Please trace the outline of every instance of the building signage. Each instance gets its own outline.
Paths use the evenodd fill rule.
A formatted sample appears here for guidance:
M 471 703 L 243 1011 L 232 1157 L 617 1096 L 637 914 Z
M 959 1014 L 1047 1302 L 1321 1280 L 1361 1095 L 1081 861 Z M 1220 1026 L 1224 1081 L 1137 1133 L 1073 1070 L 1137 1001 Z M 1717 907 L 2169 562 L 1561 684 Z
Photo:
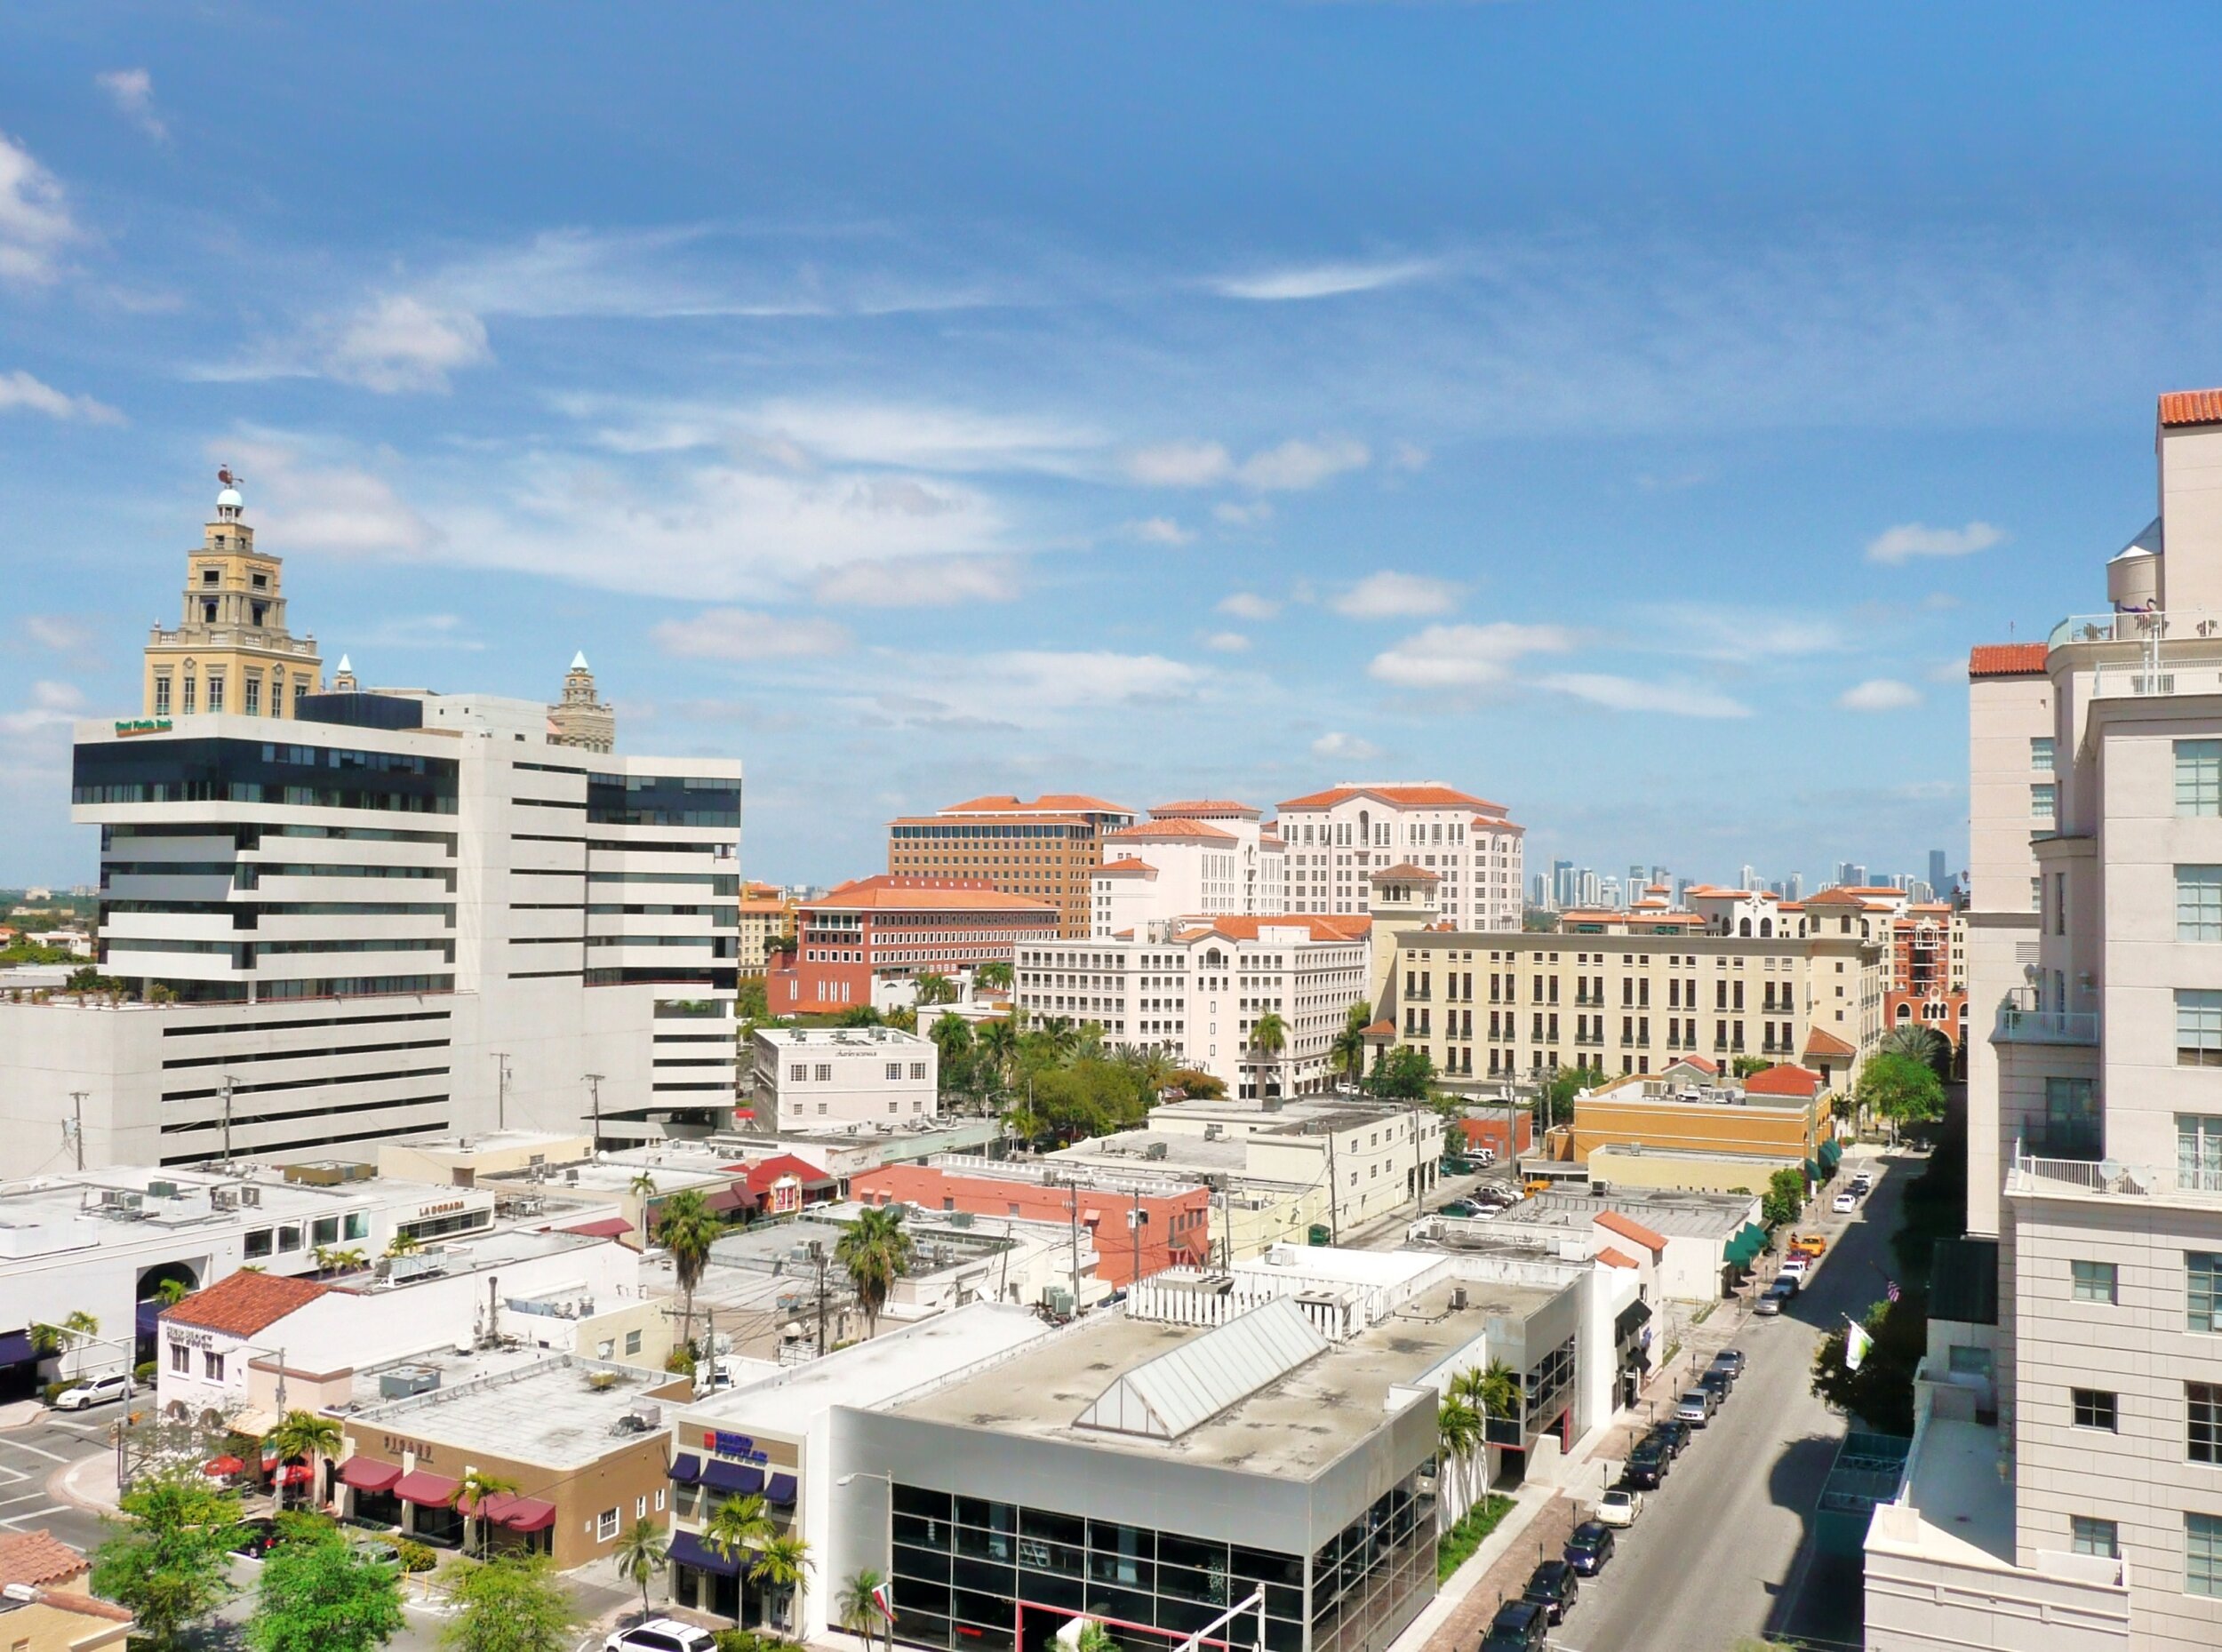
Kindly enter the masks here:
M 118 738 L 158 732 L 169 732 L 173 726 L 170 718 L 162 717 L 116 720 L 114 724 L 114 732 Z
M 433 1448 L 427 1443 L 406 1437 L 387 1434 L 382 1437 L 383 1450 L 389 1456 L 399 1456 L 404 1453 L 413 1454 L 416 1460 L 422 1464 L 429 1464 L 436 1460 Z
M 459 1200 L 420 1207 L 416 1214 L 418 1220 L 461 1211 L 466 1208 L 466 1201 Z
M 172 1345 L 206 1350 L 213 1347 L 212 1334 L 206 1330 L 173 1328 L 168 1328 L 168 1339 Z
M 752 1437 L 725 1431 L 705 1430 L 702 1438 L 703 1448 L 719 1456 L 737 1457 L 746 1462 L 759 1464 L 769 1464 L 768 1453 L 757 1449 Z

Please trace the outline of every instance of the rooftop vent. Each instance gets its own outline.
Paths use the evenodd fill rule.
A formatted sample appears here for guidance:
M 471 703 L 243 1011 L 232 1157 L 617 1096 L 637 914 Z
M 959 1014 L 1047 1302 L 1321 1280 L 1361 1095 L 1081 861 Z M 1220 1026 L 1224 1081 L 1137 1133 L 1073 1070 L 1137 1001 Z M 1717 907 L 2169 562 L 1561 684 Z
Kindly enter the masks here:
M 436 1368 L 420 1365 L 404 1365 L 380 1373 L 379 1390 L 381 1398 L 388 1400 L 404 1399 L 436 1390 L 441 1385 L 441 1372 Z

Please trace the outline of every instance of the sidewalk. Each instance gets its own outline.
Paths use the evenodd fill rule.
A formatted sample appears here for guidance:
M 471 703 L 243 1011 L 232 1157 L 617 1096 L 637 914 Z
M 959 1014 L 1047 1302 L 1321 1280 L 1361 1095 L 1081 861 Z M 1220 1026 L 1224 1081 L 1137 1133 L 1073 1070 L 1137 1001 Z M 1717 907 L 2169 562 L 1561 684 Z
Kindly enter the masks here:
M 46 1478 L 47 1495 L 59 1501 L 108 1517 L 118 1512 L 116 1454 L 113 1448 L 77 1459 L 57 1469 Z

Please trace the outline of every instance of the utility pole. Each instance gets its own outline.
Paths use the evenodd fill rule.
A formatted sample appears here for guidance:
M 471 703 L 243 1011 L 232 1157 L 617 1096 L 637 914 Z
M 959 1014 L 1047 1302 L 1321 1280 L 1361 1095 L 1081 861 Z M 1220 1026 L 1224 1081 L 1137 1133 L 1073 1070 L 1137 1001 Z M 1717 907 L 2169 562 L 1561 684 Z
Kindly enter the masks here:
M 583 1076 L 590 1088 L 593 1131 L 590 1150 L 599 1151 L 599 1085 L 604 1076 L 598 1073 L 587 1073 Z
M 231 1168 L 233 1160 L 232 1120 L 234 1081 L 230 1074 L 227 1073 L 222 1076 L 220 1086 L 223 1116 L 224 1163 L 228 1173 Z
M 813 1240 L 810 1244 L 810 1252 L 816 1265 L 816 1310 L 817 1324 L 816 1352 L 821 1359 L 827 1353 L 827 1305 L 826 1276 L 827 1259 L 822 1241 Z
M 1334 1127 L 1331 1121 L 1327 1133 L 1328 1163 L 1328 1177 L 1330 1197 L 1331 1241 L 1339 1246 L 1339 1193 L 1337 1178 Z
M 1068 1194 L 1068 1212 L 1070 1218 L 1070 1257 L 1073 1311 L 1075 1317 L 1079 1315 L 1082 1305 L 1079 1291 L 1077 1199 L 1078 1181 L 1076 1175 L 1066 1179 Z
M 68 1133 L 74 1145 L 76 1168 L 80 1173 L 85 1169 L 83 1118 L 83 1103 L 90 1092 L 83 1090 L 74 1090 L 70 1092 L 74 1105 L 74 1118 L 72 1126 Z
M 506 1129 L 506 1099 L 510 1073 L 508 1051 L 491 1051 L 498 1064 L 498 1111 L 497 1129 Z
M 1140 1206 L 1139 1185 L 1133 1191 L 1130 1220 L 1132 1267 L 1129 1289 L 1131 1292 L 1140 1281 L 1140 1239 L 1143 1213 Z

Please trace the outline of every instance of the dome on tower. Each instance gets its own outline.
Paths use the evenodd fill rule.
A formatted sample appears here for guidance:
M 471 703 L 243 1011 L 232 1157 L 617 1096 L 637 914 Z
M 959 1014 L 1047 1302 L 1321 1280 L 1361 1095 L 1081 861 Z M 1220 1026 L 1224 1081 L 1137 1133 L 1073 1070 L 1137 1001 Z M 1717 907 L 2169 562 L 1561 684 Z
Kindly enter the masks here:
M 238 509 L 244 506 L 243 495 L 235 488 L 228 487 L 220 491 L 217 502 L 219 508 Z

